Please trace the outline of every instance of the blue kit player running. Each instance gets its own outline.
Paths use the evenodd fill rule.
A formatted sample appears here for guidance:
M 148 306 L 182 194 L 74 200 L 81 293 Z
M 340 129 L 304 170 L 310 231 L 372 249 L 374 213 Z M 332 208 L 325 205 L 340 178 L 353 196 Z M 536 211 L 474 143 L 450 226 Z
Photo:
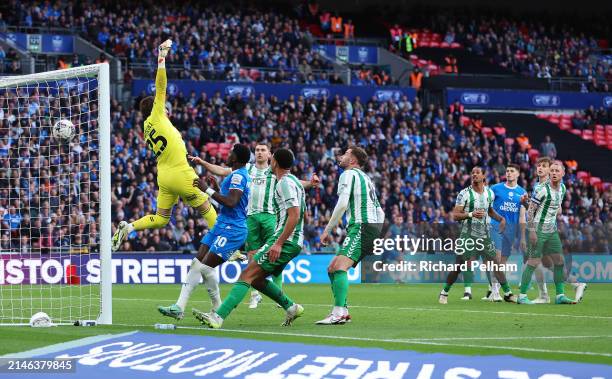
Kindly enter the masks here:
M 232 168 L 232 172 L 223 181 L 220 189 L 214 177 L 209 175 L 206 179 L 195 183 L 200 189 L 220 204 L 220 211 L 215 226 L 203 238 L 197 256 L 193 260 L 188 273 L 186 282 L 182 285 L 181 292 L 176 304 L 167 307 L 159 306 L 158 311 L 163 315 L 168 316 L 179 320 L 183 318 L 185 308 L 190 295 L 202 277 L 207 288 L 212 304 L 213 309 L 217 309 L 221 303 L 218 281 L 215 274 L 215 268 L 231 258 L 233 253 L 243 246 L 247 237 L 247 227 L 246 223 L 250 189 L 251 185 L 251 179 L 245 166 L 250 161 L 250 150 L 246 145 L 236 144 L 227 159 L 227 164 Z
M 495 197 L 493 204 L 493 209 L 506 220 L 506 226 L 503 233 L 499 233 L 499 222 L 493 219 L 491 221 L 492 232 L 491 234 L 500 263 L 505 265 L 512 251 L 513 247 L 518 240 L 520 250 L 525 251 L 526 247 L 525 231 L 526 227 L 526 209 L 521 203 L 521 197 L 526 193 L 525 189 L 518 185 L 517 182 L 520 172 L 520 168 L 517 164 L 509 163 L 506 168 L 506 182 L 496 184 L 491 187 Z M 496 279 L 487 271 L 490 285 L 486 296 L 481 300 L 494 301 L 502 301 L 499 291 L 499 283 L 492 283 Z

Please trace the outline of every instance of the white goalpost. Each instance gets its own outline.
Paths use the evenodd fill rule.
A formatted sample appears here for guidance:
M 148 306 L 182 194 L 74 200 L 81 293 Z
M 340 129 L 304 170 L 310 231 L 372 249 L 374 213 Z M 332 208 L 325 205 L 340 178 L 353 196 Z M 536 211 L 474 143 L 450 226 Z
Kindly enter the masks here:
M 56 325 L 71 324 L 84 320 L 95 320 L 100 324 L 112 324 L 112 267 L 111 263 L 110 94 L 109 64 L 105 63 L 87 66 L 20 76 L 0 77 L 0 325 L 27 325 L 32 315 L 38 312 L 46 312 Z M 52 137 L 52 125 L 61 120 L 71 121 L 76 130 L 71 140 L 62 140 Z

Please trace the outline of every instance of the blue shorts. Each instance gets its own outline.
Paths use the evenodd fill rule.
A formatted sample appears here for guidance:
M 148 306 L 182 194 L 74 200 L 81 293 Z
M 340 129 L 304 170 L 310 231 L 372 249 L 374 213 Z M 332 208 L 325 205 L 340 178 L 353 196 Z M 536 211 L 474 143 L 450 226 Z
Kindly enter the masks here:
M 492 224 L 491 231 L 491 238 L 495 245 L 497 251 L 501 251 L 501 255 L 506 257 L 510 256 L 512 252 L 512 248 L 514 244 L 519 242 L 518 238 L 518 234 L 516 232 L 517 227 L 509 224 L 507 224 L 504 233 L 499 233 L 498 226 L 500 224 Z
M 218 255 L 225 261 L 227 261 L 233 252 L 240 249 L 246 241 L 248 229 L 246 227 L 242 228 L 222 223 L 216 223 L 212 230 L 211 230 L 202 238 L 201 242 L 209 247 L 210 252 Z

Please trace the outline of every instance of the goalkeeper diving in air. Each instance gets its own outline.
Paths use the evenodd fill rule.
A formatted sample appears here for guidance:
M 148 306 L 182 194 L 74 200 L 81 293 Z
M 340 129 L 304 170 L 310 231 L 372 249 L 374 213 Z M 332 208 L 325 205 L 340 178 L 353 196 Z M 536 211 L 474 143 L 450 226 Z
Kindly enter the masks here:
M 167 116 L 165 107 L 167 82 L 165 59 L 172 45 L 172 40 L 167 40 L 159 46 L 158 65 L 155 84 L 156 90 L 155 97 L 151 96 L 145 97 L 139 104 L 140 111 L 145 119 L 143 132 L 146 143 L 154 153 L 157 161 L 157 182 L 159 188 L 156 215 L 149 214 L 131 223 L 122 220 L 112 238 L 112 251 L 117 251 L 129 233 L 146 229 L 155 229 L 164 227 L 168 224 L 173 207 L 177 202 L 179 196 L 192 207 L 198 210 L 207 223 L 211 230 L 216 222 L 217 215 L 215 210 L 208 200 L 208 195 L 202 192 L 197 185 L 199 177 L 187 161 L 187 151 L 180 132 L 174 127 Z

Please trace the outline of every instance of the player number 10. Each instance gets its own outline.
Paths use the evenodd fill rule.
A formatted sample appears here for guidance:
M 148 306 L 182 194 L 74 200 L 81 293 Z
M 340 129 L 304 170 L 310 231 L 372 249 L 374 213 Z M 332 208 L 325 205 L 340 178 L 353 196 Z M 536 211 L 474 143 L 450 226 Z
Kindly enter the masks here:
M 227 241 L 227 238 L 223 236 L 217 236 L 214 242 L 214 245 L 217 247 L 224 247 Z

